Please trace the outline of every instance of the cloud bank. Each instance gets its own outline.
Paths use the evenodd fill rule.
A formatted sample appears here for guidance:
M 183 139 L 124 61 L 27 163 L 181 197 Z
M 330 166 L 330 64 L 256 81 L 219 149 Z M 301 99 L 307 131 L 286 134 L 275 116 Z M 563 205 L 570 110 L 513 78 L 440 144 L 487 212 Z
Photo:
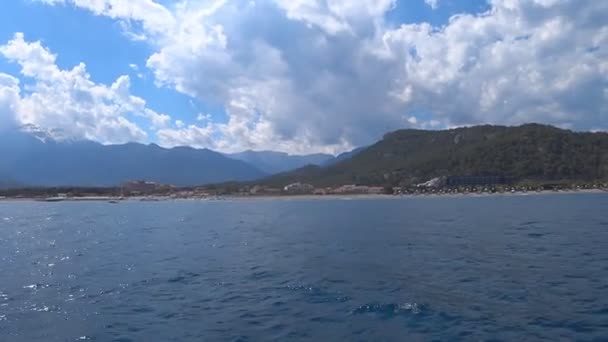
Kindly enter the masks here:
M 21 87 L 18 78 L 0 72 L 0 114 L 3 122 L 13 125 L 30 124 L 49 129 L 61 131 L 63 136 L 75 139 L 88 139 L 108 143 L 118 143 L 132 141 L 147 141 L 147 133 L 128 117 L 139 116 L 149 121 L 153 127 L 163 128 L 170 118 L 166 115 L 157 113 L 146 107 L 146 101 L 129 93 L 130 81 L 129 76 L 121 76 L 112 84 L 108 86 L 91 81 L 85 63 L 81 63 L 70 70 L 61 70 L 56 63 L 56 56 L 39 42 L 28 42 L 22 33 L 17 33 L 11 41 L 0 47 L 0 55 L 21 66 L 21 75 L 32 83 Z
M 145 40 L 154 50 L 145 65 L 153 72 L 156 84 L 188 95 L 202 102 L 222 105 L 228 118 L 221 121 L 208 120 L 168 125 L 169 119 L 145 107 L 145 101 L 128 94 L 128 78 L 120 78 L 111 87 L 91 83 L 83 65 L 67 71 L 59 70 L 54 64 L 52 55 L 37 43 L 28 43 L 18 36 L 2 48 L 2 55 L 21 64 L 23 75 L 36 81 L 33 94 L 20 94 L 18 82 L 6 75 L 0 77 L 0 111 L 17 98 L 20 120 L 52 125 L 78 119 L 73 133 L 108 141 L 120 136 L 126 139 L 145 139 L 145 132 L 124 117 L 130 112 L 149 118 L 156 123 L 155 138 L 163 145 L 188 145 L 232 151 L 250 148 L 305 152 L 317 151 L 336 152 L 373 141 L 389 130 L 405 127 L 439 128 L 481 123 L 514 124 L 534 121 L 577 129 L 608 129 L 608 2 L 591 0 L 492 0 L 486 13 L 456 15 L 442 27 L 434 27 L 424 22 L 397 26 L 386 21 L 386 15 L 397 5 L 395 0 L 350 0 L 180 1 L 170 7 L 151 0 L 38 0 L 53 5 L 73 6 L 120 21 L 128 36 Z M 98 103 L 95 112 L 81 111 L 81 98 Z M 52 107 L 57 102 L 69 104 L 67 114 Z M 49 89 L 56 81 L 63 87 L 60 94 Z M 20 45 L 32 52 L 24 54 L 10 47 Z M 52 108 L 47 113 L 35 108 Z M 436 7 L 437 1 L 426 1 Z

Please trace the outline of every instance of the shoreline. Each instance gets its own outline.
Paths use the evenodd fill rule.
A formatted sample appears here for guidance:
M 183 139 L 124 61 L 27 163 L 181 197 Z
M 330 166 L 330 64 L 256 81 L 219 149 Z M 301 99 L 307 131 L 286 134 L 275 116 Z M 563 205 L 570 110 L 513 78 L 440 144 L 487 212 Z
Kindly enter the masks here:
M 156 202 L 179 201 L 207 201 L 211 202 L 220 201 L 253 201 L 300 200 L 391 200 L 422 198 L 471 198 L 527 196 L 581 194 L 579 195 L 592 194 L 608 194 L 608 190 L 604 189 L 580 189 L 582 190 L 558 191 L 549 190 L 541 191 L 530 191 L 526 192 L 520 191 L 515 192 L 493 193 L 440 193 L 406 194 L 393 195 L 383 194 L 344 194 L 314 195 L 310 194 L 304 195 L 280 195 L 258 196 L 245 196 L 233 195 L 202 197 L 173 197 L 167 196 L 125 197 L 127 198 L 100 196 L 63 198 L 54 198 L 27 197 L 15 198 L 0 198 L 0 203 L 5 202 L 33 202 L 48 203 L 71 202 L 106 202 L 117 204 L 124 202 Z
M 525 192 L 485 193 L 467 193 L 445 194 L 409 194 L 397 195 L 375 194 L 331 195 L 296 195 L 274 196 L 225 196 L 223 200 L 249 200 L 253 201 L 258 200 L 279 200 L 283 199 L 290 200 L 298 199 L 305 200 L 361 200 L 392 199 L 396 200 L 403 199 L 426 198 L 475 198 L 498 197 L 522 197 L 531 196 L 554 195 L 559 195 L 578 194 L 582 195 L 597 194 L 604 194 L 608 195 L 608 190 L 596 189 L 582 189 L 577 191 L 553 191 L 549 190 L 540 192 L 534 191 Z M 195 198 L 191 199 L 182 200 L 196 200 Z M 210 199 L 201 199 L 205 201 Z

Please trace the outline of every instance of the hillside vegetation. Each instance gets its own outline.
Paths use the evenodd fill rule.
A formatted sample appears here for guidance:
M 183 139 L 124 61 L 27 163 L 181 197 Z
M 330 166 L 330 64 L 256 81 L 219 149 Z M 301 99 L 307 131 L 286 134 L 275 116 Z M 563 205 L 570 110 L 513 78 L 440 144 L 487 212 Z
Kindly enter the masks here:
M 264 180 L 265 185 L 278 186 L 297 181 L 306 182 L 318 186 L 331 186 L 347 184 L 380 185 L 412 184 L 440 176 L 478 176 L 497 175 L 514 177 L 520 180 L 595 180 L 608 178 L 608 133 L 575 132 L 538 124 L 528 124 L 517 127 L 491 126 L 479 126 L 439 131 L 431 131 L 407 129 L 389 133 L 382 140 L 360 152 L 352 158 L 324 168 L 312 166 L 273 176 Z

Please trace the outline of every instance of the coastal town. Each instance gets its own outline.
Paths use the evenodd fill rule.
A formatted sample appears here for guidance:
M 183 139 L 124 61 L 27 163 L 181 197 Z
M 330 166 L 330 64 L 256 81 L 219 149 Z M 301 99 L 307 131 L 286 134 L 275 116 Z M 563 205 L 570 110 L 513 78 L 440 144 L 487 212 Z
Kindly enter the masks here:
M 352 184 L 333 187 L 316 187 L 311 184 L 299 182 L 288 184 L 282 187 L 275 187 L 264 185 L 248 185 L 228 184 L 193 187 L 181 187 L 142 180 L 126 182 L 119 187 L 90 188 L 74 187 L 7 189 L 0 191 L 0 200 L 30 199 L 50 202 L 69 201 L 108 201 L 114 203 L 122 200 L 133 199 L 144 201 L 156 201 L 174 199 L 207 199 L 277 197 L 310 196 L 315 197 L 334 196 L 411 196 L 517 194 L 552 192 L 579 192 L 583 191 L 608 192 L 608 182 L 558 182 L 550 183 L 520 182 L 504 177 L 443 177 L 435 178 L 423 183 L 399 186 L 373 186 Z

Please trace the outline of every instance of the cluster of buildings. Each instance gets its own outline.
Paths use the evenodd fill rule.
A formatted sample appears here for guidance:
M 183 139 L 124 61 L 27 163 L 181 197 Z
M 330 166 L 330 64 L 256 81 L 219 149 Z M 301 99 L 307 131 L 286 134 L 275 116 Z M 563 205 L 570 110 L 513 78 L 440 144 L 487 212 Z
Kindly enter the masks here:
M 369 186 L 357 185 L 345 185 L 331 190 L 331 193 L 334 194 L 384 194 L 385 192 L 384 187 Z
M 286 185 L 282 188 L 276 188 L 258 185 L 251 187 L 244 187 L 240 189 L 239 194 L 244 195 L 265 195 L 269 196 L 274 195 L 345 195 L 368 194 L 384 194 L 386 190 L 382 187 L 378 187 L 358 185 L 346 185 L 338 187 L 324 187 L 318 188 L 310 184 L 299 182 Z
M 313 194 L 316 190 L 314 186 L 310 184 L 303 183 L 297 182 L 298 183 L 293 183 L 288 185 L 284 187 L 283 191 L 288 194 Z
M 291 183 L 281 188 L 261 185 L 233 186 L 228 185 L 209 188 L 205 187 L 185 189 L 179 189 L 172 186 L 148 181 L 134 181 L 123 184 L 121 191 L 126 196 L 147 196 L 156 195 L 177 198 L 212 198 L 225 195 L 248 196 L 316 195 L 373 195 L 392 194 L 397 195 L 414 194 L 445 194 L 468 193 L 492 193 L 558 190 L 601 189 L 606 189 L 608 184 L 568 185 L 561 184 L 547 185 L 516 185 L 513 178 L 499 176 L 460 176 L 456 177 L 438 177 L 422 183 L 399 187 L 387 187 L 358 185 L 354 184 L 335 187 L 316 187 L 311 184 L 300 182 Z
M 287 194 L 303 194 L 326 195 L 335 195 L 380 194 L 386 193 L 384 187 L 379 187 L 359 185 L 345 185 L 335 188 L 330 187 L 324 188 L 315 188 L 313 185 L 301 183 L 293 183 L 284 187 L 283 192 Z
M 299 182 L 292 183 L 287 185 L 282 188 L 275 188 L 263 186 L 245 187 L 240 190 L 240 195 L 344 195 L 362 195 L 399 194 L 421 192 L 436 192 L 443 189 L 466 187 L 473 189 L 477 186 L 490 189 L 500 184 L 510 184 L 513 180 L 507 177 L 499 176 L 460 176 L 458 177 L 441 177 L 435 178 L 423 183 L 407 187 L 400 187 L 388 188 L 377 186 L 370 186 L 353 184 L 334 187 L 317 188 L 310 184 Z
M 461 187 L 484 186 L 489 186 L 506 185 L 514 183 L 515 179 L 510 177 L 502 176 L 450 176 L 448 177 L 440 177 L 432 179 L 424 183 L 418 184 L 416 188 L 452 188 Z
M 138 196 L 145 195 L 162 193 L 167 192 L 172 192 L 175 188 L 174 186 L 170 185 L 161 184 L 156 182 L 141 180 L 137 180 L 124 183 L 121 187 L 121 191 L 126 195 L 133 196 Z

